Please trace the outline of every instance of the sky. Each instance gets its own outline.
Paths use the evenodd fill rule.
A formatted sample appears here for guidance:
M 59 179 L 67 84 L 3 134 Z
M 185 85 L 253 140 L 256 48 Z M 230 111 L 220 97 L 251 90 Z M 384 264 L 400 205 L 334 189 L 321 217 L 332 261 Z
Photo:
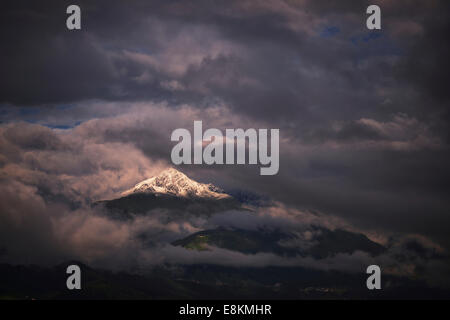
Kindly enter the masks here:
M 97 200 L 107 199 L 170 166 L 171 132 L 178 127 L 193 130 L 193 120 L 203 120 L 203 128 L 280 128 L 280 170 L 276 176 L 259 176 L 259 166 L 239 165 L 185 165 L 178 168 L 198 181 L 211 182 L 225 189 L 241 189 L 269 196 L 283 207 L 320 213 L 381 237 L 400 234 L 413 235 L 434 243 L 440 248 L 450 249 L 450 165 L 449 102 L 450 10 L 448 1 L 431 0 L 325 1 L 300 0 L 228 1 L 76 1 L 82 12 L 82 30 L 70 31 L 65 27 L 66 9 L 74 1 L 18 1 L 4 3 L 0 12 L 0 169 L 1 242 L 18 241 L 18 234 L 26 234 L 17 252 L 25 252 L 28 244 L 36 238 L 47 248 L 57 246 L 45 230 L 52 229 L 54 220 L 40 219 L 49 213 L 68 228 L 85 223 L 83 219 L 72 221 L 62 213 Z M 371 3 L 381 7 L 382 30 L 367 30 L 365 10 Z M 125 238 L 128 231 L 111 225 L 118 239 Z M 80 244 L 86 231 L 81 233 L 66 241 Z

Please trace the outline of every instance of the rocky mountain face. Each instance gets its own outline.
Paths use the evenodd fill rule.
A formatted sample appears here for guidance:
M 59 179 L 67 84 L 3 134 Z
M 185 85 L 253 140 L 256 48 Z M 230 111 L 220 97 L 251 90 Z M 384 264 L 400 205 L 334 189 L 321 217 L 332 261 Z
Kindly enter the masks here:
M 208 199 L 224 199 L 232 197 L 225 193 L 219 188 L 211 184 L 205 184 L 194 181 L 181 172 L 173 168 L 170 168 L 165 170 L 158 175 L 145 180 L 137 184 L 132 188 L 122 193 L 123 196 L 139 193 L 149 193 L 157 195 L 169 195 L 174 197 Z
M 148 214 L 151 210 L 160 209 L 169 210 L 171 213 L 171 217 L 179 217 L 185 215 L 206 215 L 208 216 L 217 212 L 242 208 L 241 203 L 230 195 L 212 184 L 206 184 L 200 183 L 189 178 L 181 172 L 173 168 L 169 168 L 158 175 L 145 180 L 137 184 L 132 188 L 123 192 L 119 198 L 110 200 L 99 201 L 95 204 L 103 206 L 111 217 L 122 219 L 128 219 L 136 215 Z

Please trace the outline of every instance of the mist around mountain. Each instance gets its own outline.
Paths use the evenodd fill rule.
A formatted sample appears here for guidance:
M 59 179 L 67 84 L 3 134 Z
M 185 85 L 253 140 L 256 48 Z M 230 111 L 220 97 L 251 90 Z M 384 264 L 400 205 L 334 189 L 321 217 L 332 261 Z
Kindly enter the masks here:
M 259 299 L 319 299 L 380 298 L 384 299 L 411 298 L 450 297 L 450 292 L 435 282 L 429 270 L 444 264 L 448 257 L 431 243 L 415 236 L 396 238 L 392 237 L 383 243 L 331 216 L 287 207 L 265 196 L 258 195 L 247 190 L 232 190 L 229 194 L 214 185 L 196 182 L 174 168 L 169 168 L 121 193 L 117 198 L 95 202 L 79 222 L 75 216 L 59 225 L 68 235 L 75 224 L 84 224 L 89 232 L 74 236 L 70 249 L 78 249 L 60 256 L 60 263 L 54 267 L 25 264 L 0 264 L 0 299 Z M 66 290 L 64 266 L 74 259 L 83 267 L 83 292 L 71 293 Z M 369 292 L 366 287 L 366 267 L 371 264 L 380 264 L 383 269 L 383 292 Z M 6 247 L 1 255 L 8 258 L 9 252 Z
M 383 246 L 370 240 L 365 235 L 350 232 L 343 230 L 329 230 L 318 227 L 314 229 L 318 234 L 311 242 L 310 247 L 294 246 L 298 239 L 297 235 L 279 230 L 257 230 L 229 229 L 221 228 L 201 231 L 172 243 L 177 246 L 182 246 L 188 249 L 199 250 L 211 250 L 210 247 L 213 246 L 239 252 L 246 254 L 255 254 L 261 252 L 273 253 L 282 256 L 299 256 L 304 257 L 309 256 L 319 259 L 329 257 L 341 253 L 352 254 L 357 251 L 366 252 L 374 256 L 381 254 L 386 250 Z

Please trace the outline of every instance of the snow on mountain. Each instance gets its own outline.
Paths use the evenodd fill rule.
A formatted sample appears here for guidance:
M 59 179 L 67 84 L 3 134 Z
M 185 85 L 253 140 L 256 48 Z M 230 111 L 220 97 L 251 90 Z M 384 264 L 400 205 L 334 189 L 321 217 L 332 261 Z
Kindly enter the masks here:
M 218 199 L 231 198 L 231 196 L 223 192 L 222 190 L 211 184 L 207 184 L 199 183 L 189 178 L 181 172 L 173 168 L 170 168 L 163 171 L 158 175 L 145 180 L 137 184 L 132 188 L 122 193 L 122 197 L 134 193 L 148 193 L 172 195 L 173 196 L 191 198 L 203 198 Z

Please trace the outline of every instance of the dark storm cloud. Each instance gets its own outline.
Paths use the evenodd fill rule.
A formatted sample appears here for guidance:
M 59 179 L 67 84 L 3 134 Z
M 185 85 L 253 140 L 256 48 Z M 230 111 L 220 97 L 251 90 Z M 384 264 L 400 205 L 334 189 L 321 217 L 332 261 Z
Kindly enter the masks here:
M 230 101 L 237 111 L 252 113 L 259 109 L 259 115 L 275 116 L 273 108 L 281 108 L 288 113 L 294 112 L 307 119 L 310 107 L 326 108 L 330 113 L 338 100 L 354 100 L 358 97 L 350 90 L 356 80 L 362 86 L 361 78 L 370 75 L 375 78 L 382 66 L 378 63 L 363 73 L 353 71 L 356 56 L 367 55 L 365 48 L 354 47 L 348 39 L 323 39 L 318 35 L 326 22 L 319 22 L 325 17 L 307 14 L 308 6 L 290 6 L 280 1 L 258 2 L 229 2 L 215 5 L 186 2 L 134 2 L 125 8 L 118 2 L 79 3 L 83 10 L 83 32 L 69 32 L 64 28 L 65 2 L 52 2 L 45 6 L 23 2 L 10 3 L 2 12 L 2 39 L 9 45 L 2 48 L 2 68 L 4 72 L 1 97 L 3 101 L 19 104 L 35 104 L 78 101 L 88 99 L 128 99 L 171 98 L 174 93 L 163 84 L 175 80 L 188 87 L 175 95 L 180 99 L 202 100 L 205 94 Z M 207 45 L 227 41 L 239 48 L 230 52 L 219 48 L 216 55 Z M 175 64 L 185 64 L 186 72 L 175 74 L 169 67 Z M 340 19 L 336 21 L 354 29 L 355 22 Z M 352 103 L 362 109 L 362 98 Z M 318 88 L 327 88 L 328 96 Z M 158 54 L 165 55 L 165 59 L 158 60 Z M 333 51 L 326 50 L 331 44 L 335 47 Z M 347 38 L 352 33 L 348 30 L 344 33 Z M 193 51 L 192 46 L 200 47 L 199 51 Z M 172 54 L 177 50 L 180 58 Z M 191 59 L 196 54 L 200 60 Z M 317 77 L 311 77 L 311 73 L 317 73 Z M 184 39 L 192 39 L 184 44 Z
M 439 88 L 427 80 L 417 89 L 403 75 L 413 69 L 403 63 L 424 65 L 436 60 L 427 50 L 418 51 L 426 35 L 433 32 L 433 41 L 443 46 L 445 35 L 440 25 L 432 20 L 440 4 L 426 4 L 423 8 L 417 3 L 382 1 L 384 29 L 380 32 L 370 33 L 364 28 L 365 2 L 344 1 L 334 4 L 317 1 L 230 1 L 224 2 L 156 1 L 134 1 L 125 7 L 118 1 L 79 2 L 83 13 L 83 29 L 79 32 L 69 32 L 65 27 L 65 2 L 51 2 L 43 6 L 24 2 L 10 2 L 2 12 L 2 42 L 9 44 L 2 47 L 2 72 L 0 98 L 2 102 L 17 105 L 48 105 L 97 99 L 113 101 L 150 100 L 189 103 L 202 109 L 221 100 L 235 112 L 271 122 L 276 127 L 306 140 L 317 130 L 324 132 L 336 121 L 350 122 L 366 117 L 383 120 L 400 111 L 433 122 L 434 130 L 445 132 L 445 123 L 435 114 L 443 107 L 429 103 L 421 88 Z M 332 26 L 340 31 L 325 38 L 322 32 Z M 343 139 L 349 133 L 341 132 Z
M 128 35 L 141 26 L 143 17 L 138 8 L 130 12 L 118 6 L 118 2 L 80 2 L 79 4 L 83 9 L 83 24 L 91 26 L 85 32 L 70 32 L 65 28 L 66 8 L 72 2 L 64 1 L 48 1 L 40 4 L 30 1 L 19 1 L 6 3 L 1 13 L 1 31 L 0 38 L 3 43 L 1 51 L 1 62 L 2 74 L 0 95 L 2 102 L 17 104 L 33 105 L 72 102 L 88 99 L 120 99 L 135 96 L 148 98 L 158 96 L 157 87 L 148 86 L 144 88 L 132 80 L 140 74 L 139 66 L 131 61 L 121 59 L 117 52 L 125 48 L 140 48 L 140 43 L 120 39 L 130 39 Z
M 448 70 L 450 69 L 450 65 L 448 57 L 450 54 L 450 44 L 444 40 L 450 34 L 450 26 L 449 17 L 443 12 L 448 12 L 450 7 L 446 2 L 447 7 L 445 11 L 437 12 L 430 16 L 427 21 L 428 25 L 420 39 L 412 45 L 411 53 L 407 58 L 403 66 L 405 75 L 418 86 L 437 99 L 445 99 L 448 103 L 449 95 L 446 84 L 450 81 Z
M 436 67 L 445 56 L 445 50 L 426 51 L 432 42 L 445 48 L 444 15 L 437 4 L 426 4 L 388 1 L 381 1 L 385 30 L 372 39 L 364 24 L 366 2 L 344 1 L 333 4 L 317 1 L 229 1 L 225 2 L 155 1 L 133 1 L 125 7 L 118 1 L 79 2 L 83 12 L 83 31 L 70 33 L 64 26 L 66 2 L 50 1 L 45 6 L 25 1 L 10 2 L 2 11 L 2 42 L 9 44 L 2 47 L 2 67 L 1 100 L 8 103 L 32 105 L 82 101 L 87 99 L 128 100 L 167 99 L 204 106 L 212 98 L 224 100 L 235 111 L 274 121 L 280 127 L 293 128 L 297 131 L 319 124 L 327 127 L 332 120 L 347 120 L 372 114 L 383 117 L 387 113 L 425 109 L 416 101 L 412 106 L 406 99 L 406 83 L 397 83 L 400 72 L 399 57 L 424 69 L 427 63 L 432 63 L 436 72 L 442 69 Z M 335 25 L 340 31 L 332 37 L 320 36 L 323 29 Z M 388 110 L 379 110 L 382 102 L 395 100 Z M 424 87 L 439 88 L 425 79 Z M 440 11 L 438 20 L 434 19 L 436 11 Z M 429 41 L 425 47 L 419 43 Z

